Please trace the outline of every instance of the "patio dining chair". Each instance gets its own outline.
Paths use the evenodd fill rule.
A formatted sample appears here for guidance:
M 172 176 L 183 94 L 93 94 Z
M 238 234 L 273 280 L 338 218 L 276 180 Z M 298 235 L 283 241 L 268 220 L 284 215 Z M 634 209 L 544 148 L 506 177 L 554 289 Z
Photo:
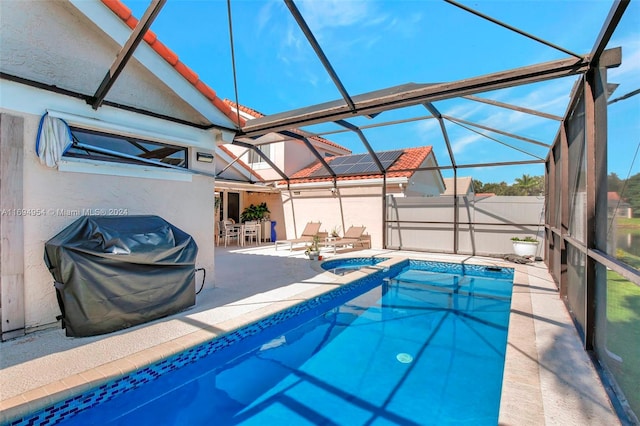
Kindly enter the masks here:
M 260 226 L 258 222 L 253 221 L 251 222 L 245 222 L 242 229 L 242 238 L 243 244 L 250 243 L 254 240 L 257 246 L 259 242 L 258 235 L 259 237 L 259 226 Z
M 221 241 L 224 239 L 225 231 L 224 220 L 219 220 L 221 221 L 216 221 L 215 228 L 215 243 L 218 247 L 219 246 Z
M 226 248 L 230 240 L 235 239 L 238 244 L 240 243 L 239 236 L 240 238 L 240 228 L 236 226 L 233 222 L 229 221 L 224 221 L 224 243 Z

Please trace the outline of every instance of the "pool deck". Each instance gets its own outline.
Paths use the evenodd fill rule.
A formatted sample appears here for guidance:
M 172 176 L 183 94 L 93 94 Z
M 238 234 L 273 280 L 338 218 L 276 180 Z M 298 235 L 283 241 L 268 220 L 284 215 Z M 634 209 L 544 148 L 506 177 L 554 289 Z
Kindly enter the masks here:
M 308 261 L 300 250 L 274 249 L 272 244 L 252 248 L 216 247 L 215 288 L 205 289 L 197 296 L 196 306 L 182 313 L 107 335 L 82 338 L 70 338 L 58 327 L 41 330 L 0 344 L 0 423 L 4 423 L 130 372 L 331 289 L 356 276 L 358 271 L 340 278 L 323 271 L 317 262 Z M 499 425 L 615 425 L 620 423 L 588 355 L 582 348 L 578 334 L 551 278 L 543 263 L 521 265 L 490 258 L 371 249 L 348 252 L 322 253 L 327 258 L 379 255 L 451 262 L 461 262 L 508 266 L 516 269 L 513 292 Z

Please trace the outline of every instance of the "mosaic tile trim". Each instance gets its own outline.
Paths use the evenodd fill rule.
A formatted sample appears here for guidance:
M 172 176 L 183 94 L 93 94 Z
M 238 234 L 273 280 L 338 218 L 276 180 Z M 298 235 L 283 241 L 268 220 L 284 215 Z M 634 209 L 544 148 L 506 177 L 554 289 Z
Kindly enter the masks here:
M 504 279 L 513 279 L 514 275 L 514 268 L 504 267 L 495 267 L 491 266 L 442 262 L 418 260 L 409 260 L 409 264 L 412 269 L 429 271 L 434 272 L 447 273 L 474 276 Z
M 323 262 L 321 266 L 325 270 L 329 270 L 342 267 L 355 265 L 362 266 L 366 266 L 375 265 L 381 262 L 388 260 L 390 258 L 366 257 L 356 257 L 354 258 L 335 259 Z
M 409 262 L 403 261 L 387 269 L 378 271 L 339 287 L 331 291 L 318 296 L 262 319 L 255 323 L 250 324 L 208 342 L 182 352 L 176 355 L 76 396 L 67 399 L 37 412 L 7 423 L 12 426 L 54 425 L 84 410 L 89 409 L 139 387 L 154 380 L 162 375 L 180 368 L 207 356 L 258 334 L 265 329 L 294 318 L 304 313 L 319 309 L 324 304 L 343 298 L 347 300 L 359 293 L 379 285 L 384 278 L 398 274 Z

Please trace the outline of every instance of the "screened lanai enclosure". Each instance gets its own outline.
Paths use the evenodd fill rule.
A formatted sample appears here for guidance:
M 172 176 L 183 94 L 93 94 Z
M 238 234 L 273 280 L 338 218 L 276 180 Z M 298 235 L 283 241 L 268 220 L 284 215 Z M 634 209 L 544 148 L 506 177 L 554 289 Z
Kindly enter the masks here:
M 411 83 L 353 96 L 346 89 L 295 4 L 285 2 L 341 95 L 341 99 L 246 121 L 241 125 L 236 140 L 259 146 L 259 137 L 273 131 L 310 145 L 305 138 L 312 135 L 334 138 L 346 134 L 362 143 L 378 170 L 370 172 L 387 180 L 390 168 L 381 163 L 372 140 L 389 136 L 380 132 L 381 127 L 394 127 L 393 138 L 403 139 L 401 127 L 416 121 L 427 124 L 422 128 L 429 130 L 429 143 L 443 145 L 436 169 L 449 180 L 447 197 L 398 197 L 388 194 L 384 183 L 380 197 L 383 247 L 459 253 L 494 255 L 505 251 L 496 241 L 509 236 L 532 235 L 542 242 L 538 256 L 544 259 L 573 318 L 586 350 L 591 351 L 622 418 L 636 424 L 640 406 L 640 259 L 618 237 L 618 233 L 632 239 L 625 226 L 633 227 L 634 214 L 624 210 L 625 185 L 629 185 L 638 144 L 638 80 L 619 93 L 619 83 L 608 77 L 624 65 L 623 47 L 610 44 L 617 27 L 622 21 L 629 2 L 613 2 L 600 30 L 594 33 L 592 49 L 586 54 L 572 52 L 458 3 L 447 3 L 562 54 L 561 59 L 444 83 L 418 84 Z M 545 181 L 542 191 L 521 196 L 478 193 L 461 178 L 500 169 L 535 170 L 538 164 Z M 555 80 L 571 81 L 563 114 L 556 115 L 520 105 L 503 102 L 502 91 L 527 87 L 535 93 L 543 85 Z M 531 138 L 519 134 L 517 124 L 510 129 L 508 120 L 489 120 L 492 115 L 507 117 L 506 110 L 528 118 L 532 122 L 555 122 L 555 134 L 550 138 Z M 614 188 L 615 166 L 607 155 L 616 151 L 632 158 L 622 184 Z M 484 117 L 477 121 L 466 118 L 460 103 L 447 106 L 451 99 L 487 107 Z M 342 176 L 363 174 L 357 167 L 338 174 L 316 151 L 317 158 L 338 189 Z M 482 137 L 473 156 L 457 155 L 470 134 Z M 408 115 L 386 121 L 380 118 L 398 110 L 411 110 Z M 629 112 L 628 119 L 635 123 L 621 133 L 611 126 L 625 127 L 619 120 Z M 495 161 L 480 162 L 487 150 L 496 150 Z M 292 127 L 309 129 L 309 133 L 290 133 Z M 425 53 L 435 40 L 428 40 Z M 283 175 L 288 185 L 296 183 Z M 640 34 L 635 33 L 636 46 Z M 469 133 L 461 136 L 461 128 Z
M 326 209 L 346 206 L 359 179 L 374 178 L 379 186 L 371 191 L 368 230 L 378 236 L 377 247 L 475 255 L 500 256 L 510 250 L 512 237 L 531 236 L 539 242 L 537 257 L 546 264 L 573 318 L 586 350 L 590 352 L 621 419 L 637 424 L 640 407 L 640 230 L 639 172 L 636 158 L 640 144 L 640 7 L 631 1 L 521 2 L 396 2 L 398 15 L 390 16 L 375 9 L 384 2 L 285 2 L 250 8 L 232 2 L 207 2 L 207 30 L 188 37 L 202 41 L 215 35 L 215 62 L 224 77 L 210 83 L 219 89 L 227 83 L 233 104 L 262 112 L 252 117 L 237 115 L 236 128 L 223 129 L 234 133 L 233 144 L 253 152 L 256 162 L 271 169 L 276 177 L 259 179 L 252 175 L 242 185 L 279 190 L 288 206 L 311 202 Z M 171 2 L 155 0 L 130 4 L 142 17 L 99 90 L 86 99 L 97 109 L 149 28 L 177 25 Z M 301 177 L 276 164 L 270 144 L 283 142 L 307 148 L 320 166 L 315 175 Z M 339 168 L 311 142 L 318 137 L 340 144 L 366 160 Z M 391 158 L 396 150 L 429 145 L 436 162 L 404 170 Z M 426 195 L 396 180 L 402 172 L 429 172 L 441 188 L 436 195 Z M 282 40 L 267 59 L 265 44 L 278 35 Z M 309 87 L 295 91 L 291 83 L 304 75 Z M 296 206 L 296 222 L 304 224 L 313 217 L 299 217 L 305 210 Z M 205 129 L 212 123 L 179 123 Z M 549 25 L 536 28 L 534 16 Z

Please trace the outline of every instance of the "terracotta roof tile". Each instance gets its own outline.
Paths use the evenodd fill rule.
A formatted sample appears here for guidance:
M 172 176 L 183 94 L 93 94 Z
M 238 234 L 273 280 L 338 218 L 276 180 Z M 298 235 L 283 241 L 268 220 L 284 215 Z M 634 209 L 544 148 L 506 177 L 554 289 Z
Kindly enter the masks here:
M 215 91 L 201 81 L 199 81 L 201 80 L 197 81 L 195 85 L 197 89 L 211 101 L 214 101 L 217 97 Z
M 157 37 L 152 31 L 148 30 L 143 39 L 163 58 L 172 66 L 188 81 L 199 91 L 206 97 L 222 112 L 235 123 L 237 123 L 237 116 L 235 112 L 219 98 L 216 96 L 215 91 L 199 79 L 198 75 L 185 64 L 179 61 L 179 56 L 157 39 Z M 106 6 L 132 29 L 136 26 L 139 20 L 132 16 L 131 10 L 119 0 L 100 0 Z
M 172 66 L 175 66 L 179 61 L 178 55 L 171 50 L 159 40 L 156 40 L 151 47 L 164 59 Z
M 132 14 L 131 10 L 119 0 L 102 0 L 105 5 L 109 7 L 112 11 L 124 21 L 126 21 Z
M 199 81 L 199 76 L 182 62 L 178 61 L 174 66 L 177 71 L 188 81 L 197 88 L 197 84 Z
M 129 18 L 125 20 L 125 23 L 130 27 L 133 29 L 137 25 L 138 21 L 139 20 L 132 16 L 129 17 Z
M 217 96 L 214 100 L 214 104 L 222 111 L 224 111 L 226 115 L 234 120 L 234 123 L 240 122 L 240 125 L 245 125 L 246 121 L 243 117 L 239 116 L 236 112 L 232 110 L 231 106 L 226 103 Z
M 148 30 L 145 34 L 143 38 L 149 45 L 151 45 L 157 41 L 157 35 L 153 32 L 150 30 Z
M 410 177 L 416 172 L 412 170 L 406 171 L 402 171 L 406 169 L 414 169 L 419 167 L 423 162 L 432 152 L 432 146 L 425 146 L 421 147 L 409 148 L 404 149 L 401 155 L 387 171 L 387 178 L 400 177 Z M 306 183 L 332 181 L 333 177 L 322 177 L 312 178 L 311 175 L 317 170 L 323 167 L 320 162 L 316 162 L 311 165 L 297 172 L 290 177 L 292 183 Z M 381 174 L 360 174 L 362 175 L 340 176 L 336 177 L 338 181 L 360 180 L 373 179 L 379 179 L 384 176 Z M 325 159 L 330 166 L 332 161 L 342 156 L 337 156 L 335 157 L 329 157 Z

